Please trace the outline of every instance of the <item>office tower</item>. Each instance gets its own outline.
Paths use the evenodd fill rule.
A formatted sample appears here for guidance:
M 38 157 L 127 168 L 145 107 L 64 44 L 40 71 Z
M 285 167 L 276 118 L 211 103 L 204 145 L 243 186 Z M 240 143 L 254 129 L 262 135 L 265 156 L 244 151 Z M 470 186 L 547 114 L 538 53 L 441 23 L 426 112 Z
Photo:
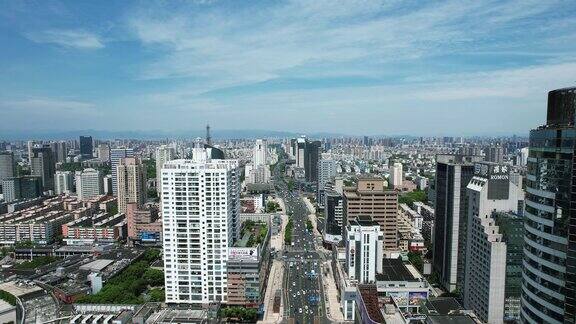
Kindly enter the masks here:
M 495 218 L 495 212 L 511 212 L 517 214 L 522 205 L 524 197 L 520 176 L 511 177 L 509 166 L 488 162 L 475 163 L 474 175 L 467 187 L 467 213 L 466 240 L 462 243 L 465 247 L 464 256 L 464 287 L 460 293 L 463 297 L 464 308 L 473 310 L 482 321 L 488 323 L 503 323 L 505 315 L 505 304 L 508 309 L 518 308 L 520 299 L 519 288 L 520 268 L 516 263 L 515 268 L 508 268 L 507 252 L 508 240 L 517 243 L 515 236 L 519 229 L 506 227 L 500 228 Z M 506 297 L 506 286 L 517 284 L 516 295 L 509 290 Z M 516 222 L 521 231 L 522 222 Z
M 262 165 L 266 166 L 267 164 L 267 140 L 257 139 L 255 145 L 253 149 L 253 164 L 255 168 L 256 168 Z
M 305 178 L 307 182 L 318 182 L 318 164 L 321 146 L 321 141 L 311 141 L 313 142 L 306 141 L 305 143 L 304 160 Z
M 464 251 L 461 236 L 466 235 L 461 227 L 465 227 L 467 214 L 466 203 L 466 188 L 474 173 L 474 163 L 482 161 L 482 156 L 442 155 L 437 156 L 435 191 L 436 191 L 433 260 L 433 268 L 438 273 L 441 284 L 449 291 L 453 291 L 460 287 L 464 284 L 462 279 L 464 268 L 460 256 Z
M 364 136 L 363 139 L 363 146 L 367 147 L 371 145 L 371 140 L 368 136 Z
M 576 138 L 576 131 L 574 121 L 576 113 L 576 88 L 568 88 L 549 91 L 546 124 L 530 131 L 530 143 L 527 161 L 526 193 L 524 216 L 525 231 L 524 236 L 525 243 L 521 303 L 521 318 L 524 323 L 575 323 L 575 304 L 574 293 L 576 277 L 575 269 L 576 263 L 576 228 L 574 183 L 576 172 L 574 145 Z
M 32 156 L 32 150 L 35 146 L 35 142 L 33 141 L 27 141 L 27 146 L 28 158 L 28 162 L 30 166 L 33 163 L 31 162 Z
M 395 163 L 394 163 L 390 169 L 390 183 L 394 189 L 397 189 L 402 187 L 403 181 L 403 166 L 401 163 L 397 162 Z
M 31 173 L 32 175 L 41 177 L 44 191 L 53 190 L 54 188 L 55 163 L 51 148 L 48 146 L 43 146 L 41 147 L 36 147 L 32 149 L 31 168 Z
M 234 240 L 234 232 L 238 232 L 239 193 L 238 176 L 238 160 L 229 160 L 211 159 L 205 149 L 198 144 L 194 149 L 192 160 L 173 160 L 165 163 L 162 173 L 163 196 L 161 201 L 163 222 L 165 282 L 167 303 L 180 303 L 206 305 L 212 302 L 227 302 L 227 269 L 228 251 Z
M 67 143 L 63 141 L 59 141 L 54 143 L 56 152 L 55 159 L 57 163 L 65 163 L 68 153 Z
M 529 148 L 527 147 L 523 147 L 525 148 L 521 148 L 519 152 L 519 160 L 518 165 L 522 166 L 526 166 L 527 164 L 528 156 L 529 152 Z
M 498 146 L 490 146 L 485 148 L 485 160 L 491 162 L 499 163 L 503 163 L 504 150 L 501 146 L 497 145 Z
M 42 194 L 42 181 L 40 177 L 32 176 L 24 176 L 22 177 L 18 177 L 8 178 L 2 181 L 2 191 L 4 198 L 6 202 L 10 202 L 21 199 L 28 199 L 40 197 Z
M 343 220 L 343 198 L 341 194 L 333 190 L 327 190 L 325 194 L 324 212 L 325 218 L 324 241 L 332 243 L 339 243 L 342 239 L 344 233 Z
M 108 144 L 99 144 L 98 147 L 98 158 L 101 162 L 108 163 L 110 162 L 110 148 Z
M 155 153 L 156 161 L 156 180 L 157 192 L 160 197 L 162 192 L 161 183 L 161 170 L 164 164 L 165 163 L 172 160 L 176 158 L 176 152 L 175 148 L 170 146 L 162 145 L 156 149 Z
M 79 200 L 88 200 L 94 197 L 104 194 L 103 181 L 103 176 L 101 172 L 92 168 L 88 168 L 76 173 L 76 192 Z
M 397 228 L 398 206 L 398 192 L 385 189 L 384 184 L 384 180 L 380 178 L 359 178 L 356 187 L 345 187 L 343 192 L 344 200 L 344 219 L 343 224 L 345 226 L 360 216 L 371 216 L 372 220 L 376 222 L 380 225 L 383 234 L 384 250 L 397 250 Z
M 68 171 L 56 171 L 55 178 L 55 193 L 58 195 L 65 194 L 69 194 L 74 191 L 73 190 L 73 176 L 72 172 Z
M 295 145 L 295 150 L 296 166 L 300 168 L 304 168 L 305 166 L 305 156 L 306 138 L 304 137 L 299 137 L 301 138 L 297 138 Z
M 15 169 L 14 156 L 12 152 L 8 152 L 4 151 L 5 152 L 0 152 L 0 181 L 1 181 L 5 179 L 10 178 L 15 176 Z
M 142 207 L 146 201 L 147 193 L 146 181 L 147 179 L 146 167 L 141 162 L 139 158 L 125 158 L 120 160 L 120 162 L 117 166 L 117 186 L 118 208 L 119 212 L 126 213 L 126 208 L 128 203 L 135 203 L 138 207 Z
M 317 203 L 320 207 L 324 207 L 324 197 L 325 187 L 328 182 L 332 181 L 336 174 L 336 161 L 329 159 L 323 159 L 318 162 L 318 171 L 317 194 Z
M 104 187 L 104 194 L 109 195 L 113 195 L 112 183 L 112 175 L 109 174 L 109 175 L 104 176 L 103 181 Z
M 346 229 L 346 236 L 345 240 L 346 246 L 346 265 L 349 279 L 357 280 L 359 284 L 372 283 L 376 282 L 376 273 L 382 273 L 382 260 L 384 256 L 383 241 L 383 234 L 378 223 L 374 221 L 368 216 L 360 216 L 355 219 L 350 221 Z
M 93 141 L 91 136 L 80 136 L 80 153 L 83 159 L 89 159 L 93 158 Z
M 113 195 L 117 197 L 117 178 L 116 169 L 121 159 L 129 157 L 135 157 L 134 152 L 132 148 L 114 148 L 116 149 L 111 149 L 110 154 L 111 169 L 112 177 L 112 183 Z

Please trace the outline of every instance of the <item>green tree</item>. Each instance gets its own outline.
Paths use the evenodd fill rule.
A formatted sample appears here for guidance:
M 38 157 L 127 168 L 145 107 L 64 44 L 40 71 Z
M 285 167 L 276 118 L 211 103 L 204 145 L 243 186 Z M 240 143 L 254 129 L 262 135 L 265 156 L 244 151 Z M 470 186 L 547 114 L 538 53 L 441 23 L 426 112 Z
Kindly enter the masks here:
M 152 302 L 164 302 L 165 300 L 165 293 L 164 289 L 160 289 L 156 288 L 158 289 L 151 289 L 148 294 L 149 294 L 151 303 Z
M 156 269 L 148 268 L 145 272 L 143 276 L 143 278 L 147 283 L 148 285 L 153 286 L 163 286 L 164 284 L 164 275 L 163 271 Z

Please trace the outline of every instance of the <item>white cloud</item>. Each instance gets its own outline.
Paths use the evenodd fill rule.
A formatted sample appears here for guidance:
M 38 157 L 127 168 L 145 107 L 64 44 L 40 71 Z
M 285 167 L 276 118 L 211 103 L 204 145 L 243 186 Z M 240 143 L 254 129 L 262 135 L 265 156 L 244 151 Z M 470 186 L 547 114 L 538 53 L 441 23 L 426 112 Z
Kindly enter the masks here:
M 99 49 L 105 46 L 100 37 L 96 34 L 82 30 L 52 29 L 43 31 L 26 33 L 26 37 L 31 40 L 38 43 L 50 43 L 69 48 L 84 49 Z
M 84 117 L 98 115 L 99 113 L 94 104 L 86 102 L 66 99 L 46 98 L 25 98 L 27 99 L 15 100 L 8 100 L 0 101 L 1 112 L 9 114 L 16 113 L 24 118 L 28 118 L 34 116 L 48 116 L 52 117 L 57 116 L 61 116 L 70 117 L 68 116 Z

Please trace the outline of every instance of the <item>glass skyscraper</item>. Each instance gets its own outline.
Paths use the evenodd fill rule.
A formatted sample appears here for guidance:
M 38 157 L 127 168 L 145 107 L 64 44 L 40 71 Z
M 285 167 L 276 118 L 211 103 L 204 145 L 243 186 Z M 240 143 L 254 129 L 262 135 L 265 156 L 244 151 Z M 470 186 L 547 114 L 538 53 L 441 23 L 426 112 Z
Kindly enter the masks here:
M 576 88 L 568 88 L 548 92 L 547 124 L 530 131 L 530 143 L 527 170 L 524 221 L 525 228 L 521 306 L 521 316 L 524 323 L 574 323 L 574 252 L 575 236 L 574 224 L 570 226 L 571 210 L 574 206 L 572 191 L 573 166 L 576 134 L 575 123 L 576 99 L 575 94 Z

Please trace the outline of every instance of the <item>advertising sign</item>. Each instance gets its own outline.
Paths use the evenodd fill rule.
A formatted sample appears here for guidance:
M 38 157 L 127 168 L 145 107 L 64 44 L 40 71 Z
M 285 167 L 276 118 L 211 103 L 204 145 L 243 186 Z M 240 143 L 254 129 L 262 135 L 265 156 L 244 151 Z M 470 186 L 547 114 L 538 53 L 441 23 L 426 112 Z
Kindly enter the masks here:
M 258 252 L 257 248 L 246 248 L 233 247 L 229 248 L 229 259 L 232 260 L 254 260 L 254 261 L 258 260 Z
M 410 306 L 419 306 L 421 303 L 421 301 L 425 301 L 427 299 L 427 295 L 429 295 L 425 292 L 409 292 L 408 295 L 408 301 Z

